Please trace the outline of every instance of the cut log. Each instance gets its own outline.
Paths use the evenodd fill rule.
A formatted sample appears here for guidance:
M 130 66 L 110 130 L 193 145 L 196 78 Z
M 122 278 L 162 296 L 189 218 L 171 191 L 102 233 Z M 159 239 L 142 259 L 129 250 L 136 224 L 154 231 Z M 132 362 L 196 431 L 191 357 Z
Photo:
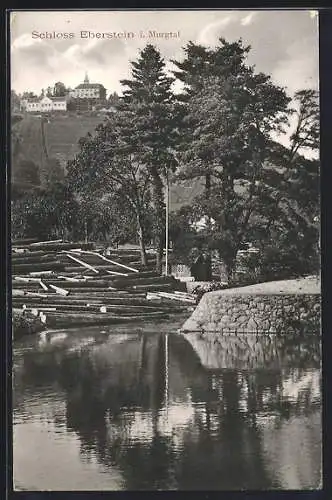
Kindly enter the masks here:
M 54 275 L 54 271 L 50 270 L 48 271 L 38 271 L 30 272 L 29 275 L 32 276 L 49 276 Z
M 89 294 L 95 292 L 102 293 L 103 295 L 116 292 L 117 291 L 112 288 L 104 287 L 93 287 L 91 283 L 91 287 L 81 288 L 70 286 L 69 283 L 66 289 L 71 292 L 70 293 L 74 295 L 84 293 Z
M 34 238 L 25 238 L 21 239 L 13 239 L 11 242 L 13 246 L 18 245 L 29 245 L 29 244 L 38 242 L 38 239 Z
M 172 277 L 155 276 L 149 277 L 136 276 L 135 274 L 131 279 L 118 279 L 113 281 L 113 286 L 118 287 L 130 287 L 134 285 L 151 285 L 149 284 L 158 285 L 163 283 L 174 284 L 176 280 Z
M 130 267 L 126 265 L 112 260 L 102 255 L 95 252 L 87 251 L 81 251 L 81 253 L 92 255 L 95 257 L 99 258 L 104 261 L 116 266 L 118 266 L 136 273 L 139 270 Z
M 51 284 L 52 285 L 49 285 L 56 293 L 60 295 L 67 296 L 70 292 L 67 290 Z
M 37 247 L 41 246 L 45 246 L 56 244 L 63 243 L 63 239 L 59 239 L 55 240 L 39 241 L 31 243 L 30 246 L 33 247 L 37 246 Z
M 59 251 L 75 249 L 79 249 L 92 250 L 94 247 L 93 243 L 77 243 L 57 242 L 59 243 L 53 242 L 37 242 L 39 243 L 32 244 L 28 246 L 29 251 L 30 250 L 45 250 L 47 251 L 52 250 Z
M 77 278 L 71 277 L 60 275 L 58 277 L 59 280 L 64 280 L 73 283 L 82 283 L 87 281 L 86 278 Z
M 51 271 L 56 269 L 60 270 L 64 269 L 64 265 L 62 264 L 58 261 L 49 261 L 51 262 L 42 263 L 44 262 L 34 263 L 16 264 L 12 264 L 12 273 L 15 274 L 22 274 L 25 272 L 38 272 L 47 270 Z
M 67 257 L 68 257 L 73 260 L 80 264 L 82 266 L 86 268 L 91 270 L 92 271 L 97 274 L 100 272 L 89 264 L 86 263 L 74 256 L 68 253 L 66 253 Z
M 96 281 L 92 280 L 72 281 L 67 281 L 63 279 L 48 279 L 44 278 L 43 281 L 45 285 L 53 285 L 63 287 L 78 288 L 76 289 L 87 288 L 92 288 L 90 287 L 96 288 L 109 289 L 112 283 L 112 282 L 105 280 Z M 38 288 L 41 279 L 34 278 L 37 280 L 32 282 L 28 281 L 24 282 L 18 282 L 14 281 L 12 286 L 14 288 L 18 287 L 23 289 L 28 288 L 34 287 Z
M 51 326 L 57 328 L 61 328 L 73 326 L 84 325 L 114 324 L 132 322 L 144 321 L 154 319 L 161 319 L 168 318 L 168 315 L 162 312 L 151 315 L 121 316 L 112 315 L 108 313 L 91 314 L 73 313 L 67 313 L 49 312 L 46 316 L 46 322 L 47 326 Z
M 14 276 L 13 279 L 13 285 L 17 284 L 14 282 L 18 282 L 18 286 L 19 286 L 23 283 L 38 283 L 40 282 L 40 278 L 27 277 L 21 276 Z
M 105 271 L 105 275 L 106 273 L 106 271 L 116 271 L 117 273 L 118 267 L 115 266 L 110 264 L 108 265 L 95 266 L 95 270 L 96 269 L 100 272 Z M 81 273 L 82 271 L 82 267 L 74 266 L 66 266 L 65 269 L 66 273 Z M 85 271 L 85 274 L 89 275 L 89 271 Z M 90 272 L 92 272 L 91 269 Z
M 25 310 L 29 311 L 33 309 L 46 312 L 47 310 L 60 312 L 67 311 L 87 313 L 94 312 L 107 312 L 114 313 L 117 315 L 139 315 L 147 313 L 161 312 L 166 313 L 172 313 L 183 312 L 187 310 L 188 306 L 170 307 L 163 307 L 147 305 L 148 306 L 125 305 L 121 306 L 117 305 L 112 305 L 81 303 L 78 304 L 74 303 L 67 304 L 56 302 L 50 305 L 43 303 L 33 303 L 35 304 L 24 303 L 21 307 Z
M 53 255 L 54 259 L 57 255 L 57 252 L 49 250 L 48 251 L 40 250 L 35 250 L 33 251 L 28 249 L 24 249 L 24 253 L 18 253 L 12 254 L 12 258 L 14 259 L 23 258 L 29 258 L 42 257 L 46 255 Z
M 160 292 L 158 294 L 159 296 L 167 298 L 167 299 L 180 301 L 193 303 L 197 302 L 195 298 L 189 298 L 181 296 L 178 295 L 174 293 Z
M 82 255 L 83 255 L 88 263 L 93 264 L 99 264 L 101 259 L 107 262 L 111 262 L 116 261 L 117 263 L 126 264 L 132 261 L 140 262 L 140 254 L 134 255 L 136 254 L 124 254 L 126 255 L 118 254 L 110 255 L 106 257 L 102 254 L 97 252 L 93 252 L 75 249 L 71 251 Z M 155 262 L 155 257 L 151 256 L 147 256 L 147 261 Z
M 35 256 L 19 257 L 14 258 L 13 255 L 11 259 L 12 266 L 18 265 L 21 264 L 33 264 L 54 262 L 54 260 L 58 260 L 55 255 L 51 255 L 47 254 L 44 256 Z
M 170 290 L 174 289 L 174 284 L 172 283 L 163 283 L 157 284 L 159 283 L 156 284 L 134 285 L 133 284 L 132 289 L 135 290 L 153 291 L 166 290 Z
M 170 301 L 167 305 L 167 300 L 163 301 L 148 301 L 142 297 L 136 298 L 118 297 L 104 296 L 100 297 L 82 296 L 70 296 L 70 301 L 68 297 L 57 295 L 50 295 L 34 294 L 32 295 L 28 295 L 12 297 L 12 303 L 16 305 L 27 303 L 52 305 L 56 303 L 67 304 L 77 304 L 75 305 L 85 304 L 114 305 L 120 306 L 131 305 L 143 306 L 147 305 L 159 307 L 162 306 L 174 305 L 174 301 Z
M 115 272 L 117 271 L 106 270 L 105 272 L 110 275 L 117 276 L 128 276 L 127 274 L 123 273 Z
M 48 290 L 48 287 L 44 284 L 42 280 L 40 280 L 39 283 L 42 288 L 46 291 Z

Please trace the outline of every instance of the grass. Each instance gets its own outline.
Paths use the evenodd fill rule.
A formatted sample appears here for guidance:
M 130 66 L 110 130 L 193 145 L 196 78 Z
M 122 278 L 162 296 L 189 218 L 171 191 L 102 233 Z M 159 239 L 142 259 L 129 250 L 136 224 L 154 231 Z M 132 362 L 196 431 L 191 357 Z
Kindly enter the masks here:
M 103 121 L 102 117 L 85 115 L 80 115 L 60 114 L 49 118 L 49 122 L 45 123 L 45 134 L 47 149 L 49 157 L 57 158 L 61 163 L 64 166 L 68 160 L 72 159 L 79 149 L 78 142 L 80 138 L 85 136 L 88 132 L 93 133 L 97 125 Z M 26 114 L 23 119 L 14 126 L 21 137 L 21 144 L 20 146 L 21 154 L 26 160 L 30 160 L 39 165 L 45 160 L 42 146 L 41 131 L 41 120 L 39 116 L 33 116 Z

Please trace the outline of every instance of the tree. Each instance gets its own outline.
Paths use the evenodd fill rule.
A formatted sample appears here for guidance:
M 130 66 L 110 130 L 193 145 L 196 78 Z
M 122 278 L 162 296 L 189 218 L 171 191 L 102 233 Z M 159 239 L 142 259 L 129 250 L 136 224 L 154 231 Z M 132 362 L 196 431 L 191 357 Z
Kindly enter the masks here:
M 54 185 L 55 184 L 64 182 L 65 177 L 65 173 L 63 168 L 60 162 L 57 158 L 52 158 L 47 157 L 45 160 L 44 167 L 42 175 L 42 183 L 45 187 Z
M 19 112 L 20 110 L 20 98 L 17 93 L 13 90 L 11 90 L 11 100 L 10 98 L 11 106 L 11 111 L 12 113 Z
M 115 92 L 113 92 L 113 93 L 109 95 L 108 100 L 109 105 L 113 107 L 117 108 L 120 103 L 120 99 L 119 95 Z
M 304 89 L 295 93 L 290 111 L 295 117 L 295 122 L 292 133 L 289 129 L 290 143 L 288 149 L 280 144 L 274 144 L 272 151 L 272 162 L 282 171 L 285 182 L 286 189 L 280 190 L 274 201 L 274 209 L 277 210 L 285 196 L 297 202 L 302 211 L 312 215 L 312 219 L 319 216 L 319 161 L 317 158 L 307 159 L 301 154 L 309 150 L 317 156 L 319 149 L 319 101 L 317 91 L 310 89 Z M 274 220 L 270 217 L 268 221 L 268 228 Z
M 24 91 L 22 95 L 22 99 L 28 99 L 37 98 L 37 96 L 34 92 L 28 91 Z
M 67 90 L 65 85 L 61 82 L 56 82 L 54 86 L 53 93 L 54 96 L 57 97 L 63 97 L 67 94 Z
M 16 160 L 18 157 L 21 151 L 21 146 L 22 138 L 19 132 L 17 125 L 18 124 L 22 121 L 23 117 L 21 114 L 13 113 L 11 115 L 11 153 L 12 161 Z
M 142 266 L 147 264 L 145 246 L 146 241 L 145 232 L 145 215 L 150 201 L 149 184 L 149 175 L 145 168 L 136 160 L 135 156 L 128 151 L 128 146 L 123 138 L 122 129 L 126 125 L 127 115 L 120 111 L 98 127 L 95 136 L 89 135 L 79 141 L 80 150 L 74 159 L 68 163 L 67 170 L 68 180 L 80 203 L 87 228 L 89 218 L 96 216 L 96 200 L 100 200 L 105 196 L 112 196 L 122 208 L 123 213 L 130 212 L 134 215 L 141 253 Z
M 17 199 L 13 199 L 11 212 L 12 218 L 12 233 L 13 237 L 22 238 L 31 237 L 43 239 L 54 238 L 60 237 L 65 238 L 71 231 L 72 235 L 77 226 L 79 219 L 79 213 L 78 206 L 69 187 L 64 183 L 56 183 L 46 189 L 34 189 L 27 192 Z
M 270 177 L 274 177 L 266 166 L 270 157 L 271 133 L 280 133 L 287 122 L 289 99 L 283 89 L 273 84 L 269 76 L 261 73 L 255 73 L 254 68 L 247 66 L 244 61 L 251 47 L 243 47 L 241 40 L 232 44 L 220 39 L 221 45 L 214 49 L 207 49 L 191 44 L 187 47 L 187 59 L 180 63 L 174 61 L 181 71 L 177 74 L 187 86 L 183 98 L 187 110 L 186 121 L 189 140 L 186 143 L 181 155 L 184 167 L 179 174 L 181 178 L 205 177 L 206 187 L 205 193 L 197 198 L 194 210 L 199 218 L 207 216 L 206 236 L 210 242 L 210 246 L 216 248 L 225 265 L 228 280 L 231 280 L 235 265 L 237 253 L 248 234 L 253 215 L 262 208 L 262 193 L 268 194 Z
M 13 192 L 17 194 L 22 193 L 40 186 L 40 179 L 39 166 L 30 160 L 21 159 L 13 164 L 12 175 L 12 182 Z
M 122 141 L 126 144 L 127 152 L 135 158 L 135 163 L 139 164 L 145 169 L 151 183 L 151 192 L 155 218 L 154 228 L 155 242 L 157 254 L 156 265 L 157 271 L 161 273 L 164 242 L 165 213 L 164 196 L 164 183 L 169 169 L 174 169 L 176 164 L 172 150 L 176 145 L 178 137 L 179 116 L 171 88 L 174 79 L 166 75 L 165 63 L 160 54 L 150 43 L 140 53 L 138 60 L 131 63 L 132 67 L 132 79 L 120 81 L 127 89 L 123 91 L 123 95 L 119 108 L 126 118 L 123 122 L 121 132 Z

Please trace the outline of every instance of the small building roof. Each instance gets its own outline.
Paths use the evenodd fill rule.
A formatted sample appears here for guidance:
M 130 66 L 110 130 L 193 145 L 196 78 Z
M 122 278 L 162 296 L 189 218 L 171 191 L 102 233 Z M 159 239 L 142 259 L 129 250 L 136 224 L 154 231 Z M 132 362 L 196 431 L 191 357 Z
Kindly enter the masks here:
M 66 96 L 57 96 L 49 98 L 53 101 L 59 102 L 64 101 L 66 101 Z
M 101 89 L 105 89 L 106 90 L 104 86 L 102 84 L 96 83 L 82 83 L 77 86 L 76 89 L 92 89 L 97 88 L 101 90 Z

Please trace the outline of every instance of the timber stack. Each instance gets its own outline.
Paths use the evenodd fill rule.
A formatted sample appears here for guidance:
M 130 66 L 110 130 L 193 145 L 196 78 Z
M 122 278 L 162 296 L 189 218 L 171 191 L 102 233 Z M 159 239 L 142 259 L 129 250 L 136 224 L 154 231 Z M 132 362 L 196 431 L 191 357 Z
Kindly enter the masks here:
M 106 253 L 99 249 L 92 243 L 82 243 L 78 244 L 56 240 L 40 242 L 33 240 L 17 240 L 12 242 L 12 299 L 13 311 L 36 316 L 49 328 L 64 328 L 81 325 L 116 324 L 121 323 L 167 319 L 169 315 L 193 310 L 197 300 L 195 296 L 187 293 L 183 289 L 183 284 L 172 276 L 163 276 L 155 271 L 155 253 L 151 250 L 148 254 L 148 264 L 144 268 L 140 263 L 140 255 L 138 249 L 109 249 Z

